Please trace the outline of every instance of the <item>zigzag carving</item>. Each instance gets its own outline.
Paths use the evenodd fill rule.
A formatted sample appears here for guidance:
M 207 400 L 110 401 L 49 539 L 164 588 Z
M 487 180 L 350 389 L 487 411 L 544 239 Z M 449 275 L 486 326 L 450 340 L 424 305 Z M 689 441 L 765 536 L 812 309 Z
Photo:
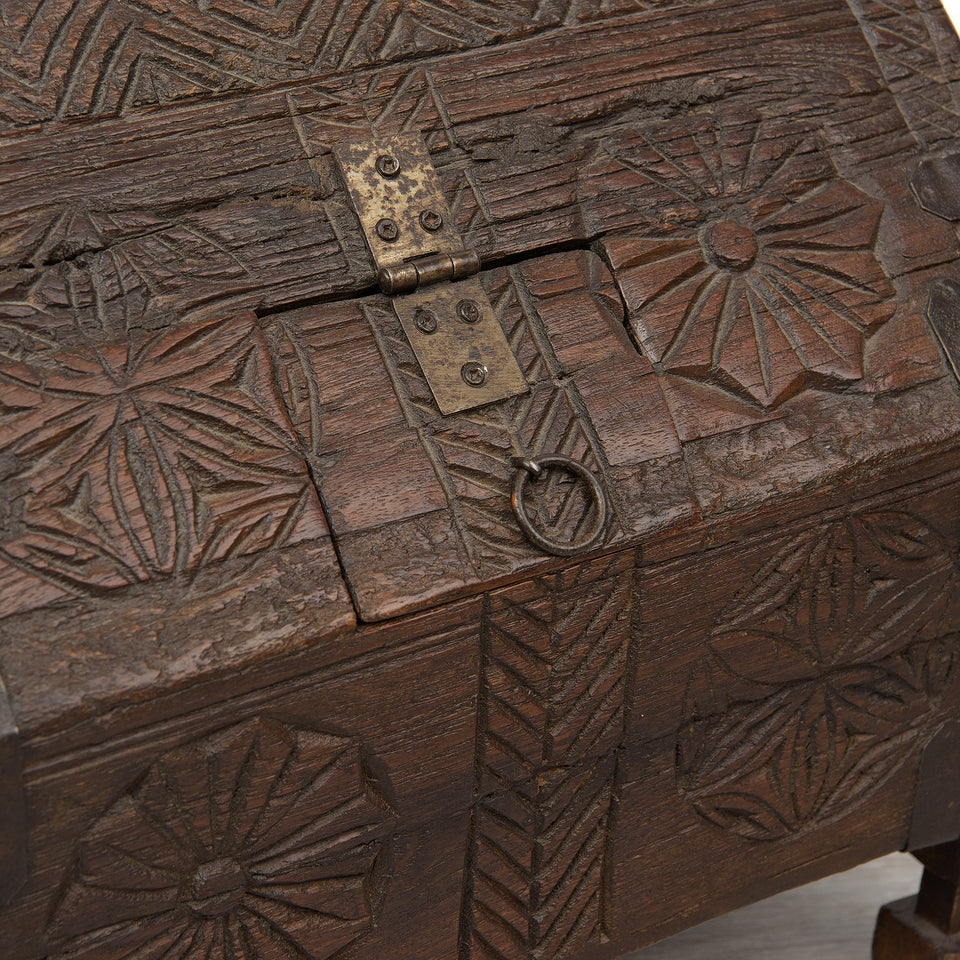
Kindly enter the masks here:
M 619 752 L 625 729 L 632 618 L 632 561 L 620 556 L 591 568 L 585 565 L 539 582 L 535 597 L 517 601 L 508 597 L 488 597 L 482 628 L 480 716 L 476 746 L 476 795 L 466 861 L 460 932 L 460 959 L 527 960 L 544 957 L 558 958 L 587 940 L 606 941 L 611 921 L 612 867 L 612 814 L 620 784 Z
M 939 0 L 847 0 L 863 29 L 883 74 L 910 129 L 921 144 L 928 145 L 944 139 L 954 139 L 960 129 L 960 46 Z
M 513 38 L 572 21 L 597 19 L 662 4 L 665 0 L 511 0 L 275 0 L 62 0 L 4 4 L 0 14 L 0 118 L 15 123 L 86 114 L 122 114 L 135 107 L 232 89 L 253 88 L 423 54 L 483 45 L 500 38 Z

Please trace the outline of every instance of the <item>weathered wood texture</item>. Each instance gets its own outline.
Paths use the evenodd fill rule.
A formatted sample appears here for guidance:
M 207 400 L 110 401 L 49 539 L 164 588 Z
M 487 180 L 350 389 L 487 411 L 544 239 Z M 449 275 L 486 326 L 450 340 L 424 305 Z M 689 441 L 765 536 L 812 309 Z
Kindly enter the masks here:
M 267 87 L 285 81 L 449 50 L 467 49 L 554 30 L 562 26 L 612 18 L 638 9 L 683 5 L 691 0 L 569 0 L 502 2 L 486 0 L 364 3 L 350 0 L 335 3 L 301 0 L 268 5 L 214 0 L 195 7 L 187 4 L 114 2 L 71 3 L 67 0 L 37 0 L 4 8 L 3 57 L 8 64 L 3 93 L 3 116 L 9 125 L 55 118 L 138 113 L 143 107 L 218 92 Z
M 960 255 L 950 195 L 960 138 L 960 45 L 930 0 L 501 3 L 39 2 L 0 8 L 0 137 L 0 667 L 20 739 L 29 850 L 27 882 L 0 915 L 3 960 L 329 960 L 453 960 L 605 960 L 735 906 L 950 829 L 957 816 L 934 799 L 954 781 L 928 772 L 960 714 L 960 400 L 948 333 Z M 386 299 L 373 289 L 373 267 L 329 154 L 338 139 L 401 130 L 423 132 L 464 240 L 482 254 L 482 281 L 532 389 L 527 396 L 442 418 Z M 513 456 L 576 455 L 598 476 L 613 506 L 601 546 L 574 562 L 543 557 L 519 535 L 508 505 Z M 574 527 L 582 500 L 555 484 L 550 490 Z
M 654 12 L 607 27 L 571 29 L 514 48 L 508 58 L 497 50 L 334 76 L 238 100 L 213 100 L 132 120 L 46 127 L 50 133 L 15 137 L 6 143 L 3 242 L 11 293 L 27 322 L 114 330 L 247 306 L 269 308 L 303 298 L 359 289 L 373 280 L 368 259 L 341 187 L 333 181 L 329 143 L 370 130 L 418 129 L 427 135 L 461 231 L 486 257 L 579 240 L 638 222 L 637 210 L 621 211 L 623 195 L 607 185 L 623 167 L 608 152 L 606 137 L 645 125 L 661 111 L 728 100 L 738 94 L 789 102 L 789 113 L 810 114 L 834 134 L 848 163 L 868 164 L 910 149 L 914 143 L 850 12 L 843 5 L 806 1 L 785 12 L 778 3 L 757 4 L 745 26 L 728 17 L 725 28 L 703 35 L 704 7 Z M 822 103 L 837 97 L 839 110 L 823 121 Z
M 322 647 L 304 651 L 295 667 L 275 660 L 233 684 L 228 716 L 211 707 L 190 710 L 217 689 L 218 677 L 158 707 L 176 719 L 123 733 L 126 710 L 100 718 L 101 743 L 69 755 L 35 737 L 28 758 L 29 809 L 35 821 L 31 879 L 0 942 L 8 956 L 159 956 L 178 938 L 231 955 L 222 938 L 250 939 L 256 956 L 281 956 L 286 937 L 317 957 L 351 942 L 347 955 L 391 956 L 399 938 L 411 956 L 615 955 L 725 909 L 904 844 L 921 745 L 958 706 L 956 630 L 959 618 L 956 515 L 944 526 L 942 504 L 960 488 L 956 475 L 881 496 L 709 554 L 699 571 L 679 560 L 638 568 L 634 552 L 620 552 L 407 621 L 363 629 L 355 655 L 344 662 Z M 844 608 L 829 584 L 843 577 Z
M 302 356 L 315 377 L 316 404 L 298 427 L 304 443 L 315 437 L 310 458 L 337 541 L 345 572 L 364 620 L 379 620 L 543 563 L 543 556 L 524 539 L 509 506 L 514 457 L 532 457 L 548 449 L 579 458 L 602 478 L 612 509 L 603 541 L 608 548 L 698 515 L 681 459 L 679 441 L 651 365 L 637 354 L 624 331 L 622 304 L 610 274 L 594 253 L 555 254 L 485 275 L 488 293 L 532 390 L 524 396 L 459 415 L 441 417 L 395 315 L 382 297 L 312 308 L 271 318 L 270 327 L 282 339 L 284 360 Z M 583 504 L 571 500 L 570 528 L 582 517 Z M 635 408 L 643 411 L 642 418 L 626 415 Z

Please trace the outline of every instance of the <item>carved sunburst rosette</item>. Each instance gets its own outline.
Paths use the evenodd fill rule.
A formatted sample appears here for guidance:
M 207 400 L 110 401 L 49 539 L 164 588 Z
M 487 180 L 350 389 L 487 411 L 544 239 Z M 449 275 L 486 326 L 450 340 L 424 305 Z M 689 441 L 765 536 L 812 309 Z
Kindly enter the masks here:
M 296 728 L 257 718 L 163 755 L 82 837 L 73 871 L 57 905 L 49 935 L 62 946 L 57 958 L 111 957 L 115 960 L 196 960 L 212 957 L 239 958 L 294 957 L 327 960 L 369 930 L 380 910 L 386 890 L 388 845 L 396 817 L 356 738 Z
M 677 747 L 677 782 L 680 793 L 705 820 L 749 840 L 776 840 L 836 821 L 866 801 L 917 754 L 940 702 L 956 674 L 960 625 L 960 574 L 956 554 L 922 521 L 903 513 L 882 511 L 847 517 L 814 527 L 783 545 L 721 613 L 714 626 L 705 654 L 690 680 Z
M 876 246 L 883 205 L 840 176 L 818 138 L 789 124 L 733 115 L 693 118 L 627 137 L 608 139 L 604 148 L 618 166 L 640 213 L 650 216 L 649 225 L 634 236 L 620 273 L 631 307 L 631 326 L 643 350 L 666 371 L 717 386 L 763 407 L 775 407 L 804 387 L 839 385 L 862 378 L 864 340 L 896 312 L 895 292 L 877 259 Z

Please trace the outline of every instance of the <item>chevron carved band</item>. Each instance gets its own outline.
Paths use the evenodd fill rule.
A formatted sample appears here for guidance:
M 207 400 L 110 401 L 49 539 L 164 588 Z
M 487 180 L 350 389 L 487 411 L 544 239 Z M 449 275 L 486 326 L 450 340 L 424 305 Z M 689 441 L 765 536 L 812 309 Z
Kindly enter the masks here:
M 607 940 L 611 922 L 612 880 L 612 817 L 622 777 L 620 751 L 625 733 L 630 677 L 633 595 L 633 558 L 619 556 L 542 579 L 521 598 L 506 592 L 488 597 L 482 628 L 480 711 L 476 749 L 477 784 L 466 863 L 460 934 L 460 960 L 530 960 L 562 957 L 576 945 Z

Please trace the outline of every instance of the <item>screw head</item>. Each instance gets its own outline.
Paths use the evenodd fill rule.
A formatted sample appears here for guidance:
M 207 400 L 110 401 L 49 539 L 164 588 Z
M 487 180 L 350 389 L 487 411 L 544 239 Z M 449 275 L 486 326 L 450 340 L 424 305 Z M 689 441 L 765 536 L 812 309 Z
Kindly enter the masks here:
M 395 157 L 389 154 L 385 154 L 378 157 L 375 164 L 376 169 L 379 174 L 384 177 L 389 178 L 395 177 L 400 171 L 400 161 Z
M 414 322 L 416 327 L 422 332 L 426 334 L 433 334 L 438 328 L 438 321 L 436 315 L 431 311 L 419 307 L 414 314 Z
M 440 230 L 443 226 L 443 218 L 438 212 L 428 209 L 420 213 L 419 221 L 424 230 L 431 232 L 435 232 Z
M 488 375 L 488 370 L 483 364 L 477 361 L 468 361 L 461 367 L 461 376 L 465 383 L 473 387 L 479 387 L 483 385 Z
M 464 299 L 459 302 L 457 308 L 457 312 L 460 318 L 468 323 L 477 323 L 481 318 L 481 313 L 479 305 L 474 301 L 470 299 Z
M 394 220 L 387 218 L 380 219 L 376 226 L 376 232 L 381 239 L 387 242 L 393 242 L 397 240 L 399 236 L 399 228 L 397 224 Z

